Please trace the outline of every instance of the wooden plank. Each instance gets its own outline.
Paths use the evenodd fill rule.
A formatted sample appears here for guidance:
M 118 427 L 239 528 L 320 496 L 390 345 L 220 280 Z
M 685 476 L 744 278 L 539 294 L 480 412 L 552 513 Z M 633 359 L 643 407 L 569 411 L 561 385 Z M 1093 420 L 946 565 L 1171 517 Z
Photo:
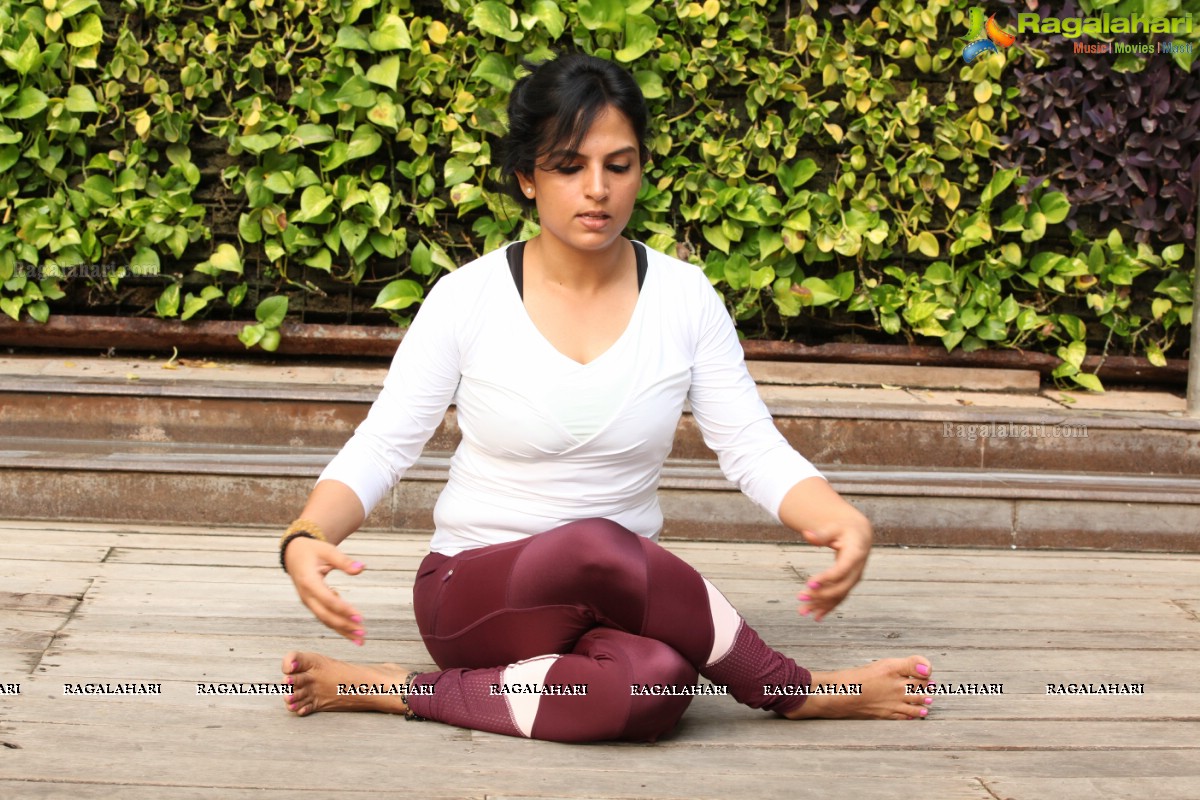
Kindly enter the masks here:
M 994 797 L 1009 800 L 1044 800 L 1049 797 L 1058 800 L 1144 800 L 1151 796 L 1156 800 L 1195 800 L 1200 779 L 1200 771 L 1194 771 L 1186 777 L 1166 776 L 1156 777 L 1150 787 L 1144 780 L 1121 778 L 1047 778 L 1035 779 L 1005 776 L 990 776 L 980 779 Z
M 144 783 L 136 784 L 108 782 L 96 779 L 85 782 L 31 780 L 0 780 L 0 795 L 29 800 L 61 800 L 66 797 L 75 800 L 163 800 L 169 798 L 184 797 L 196 800 L 286 800 L 292 798 L 327 800 L 335 790 L 338 796 L 362 800 L 395 800 L 397 788 L 365 789 L 345 786 L 335 788 L 305 789 L 300 788 L 276 789 L 262 787 L 248 788 L 221 787 L 213 788 L 210 783 L 205 785 L 169 785 L 158 783 Z M 465 800 L 461 794 L 430 793 L 422 790 L 422 797 L 431 800 Z M 480 794 L 473 797 L 485 800 L 485 795 Z

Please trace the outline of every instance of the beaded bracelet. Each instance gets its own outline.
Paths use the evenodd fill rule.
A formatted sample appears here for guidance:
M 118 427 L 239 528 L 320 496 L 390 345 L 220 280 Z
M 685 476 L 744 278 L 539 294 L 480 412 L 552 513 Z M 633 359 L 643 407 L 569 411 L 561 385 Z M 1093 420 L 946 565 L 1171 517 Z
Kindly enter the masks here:
M 410 694 L 411 696 L 413 685 L 413 681 L 420 673 L 416 671 L 411 671 L 405 678 L 403 684 L 406 689 L 402 695 L 402 702 L 408 705 Z M 419 715 L 409 707 L 404 714 L 404 718 L 409 721 L 425 721 L 428 719 Z
M 294 540 L 298 538 L 309 538 L 324 542 L 328 541 L 317 524 L 309 520 L 297 519 L 290 525 L 281 538 L 279 546 L 280 566 L 287 573 L 285 557 L 287 546 Z

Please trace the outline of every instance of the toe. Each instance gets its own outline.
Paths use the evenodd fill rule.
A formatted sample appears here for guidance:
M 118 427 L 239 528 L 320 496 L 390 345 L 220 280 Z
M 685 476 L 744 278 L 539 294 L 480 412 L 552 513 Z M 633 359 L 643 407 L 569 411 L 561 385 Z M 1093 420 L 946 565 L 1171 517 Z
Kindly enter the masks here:
M 283 656 L 281 663 L 281 670 L 283 674 L 288 675 L 292 674 L 300 669 L 300 661 L 302 654 L 296 651 L 290 651 Z

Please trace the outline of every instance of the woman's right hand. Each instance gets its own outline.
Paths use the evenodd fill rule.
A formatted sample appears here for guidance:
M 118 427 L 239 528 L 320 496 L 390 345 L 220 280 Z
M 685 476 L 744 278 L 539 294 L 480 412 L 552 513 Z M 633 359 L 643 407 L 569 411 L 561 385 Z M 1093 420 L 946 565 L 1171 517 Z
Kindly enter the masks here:
M 335 568 L 353 576 L 360 574 L 366 566 L 344 554 L 334 545 L 307 537 L 292 539 L 285 552 L 285 567 L 297 590 L 300 600 L 323 624 L 361 647 L 366 636 L 362 616 L 352 605 L 340 598 L 337 592 L 326 584 L 325 576 Z

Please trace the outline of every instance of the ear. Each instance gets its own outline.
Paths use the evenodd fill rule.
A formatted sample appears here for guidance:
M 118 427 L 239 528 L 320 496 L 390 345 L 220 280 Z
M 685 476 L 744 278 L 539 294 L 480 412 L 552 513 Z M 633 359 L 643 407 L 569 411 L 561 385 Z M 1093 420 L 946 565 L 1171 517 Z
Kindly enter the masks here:
M 536 191 L 532 176 L 521 173 L 516 173 L 517 180 L 523 194 L 528 199 L 533 200 Z

